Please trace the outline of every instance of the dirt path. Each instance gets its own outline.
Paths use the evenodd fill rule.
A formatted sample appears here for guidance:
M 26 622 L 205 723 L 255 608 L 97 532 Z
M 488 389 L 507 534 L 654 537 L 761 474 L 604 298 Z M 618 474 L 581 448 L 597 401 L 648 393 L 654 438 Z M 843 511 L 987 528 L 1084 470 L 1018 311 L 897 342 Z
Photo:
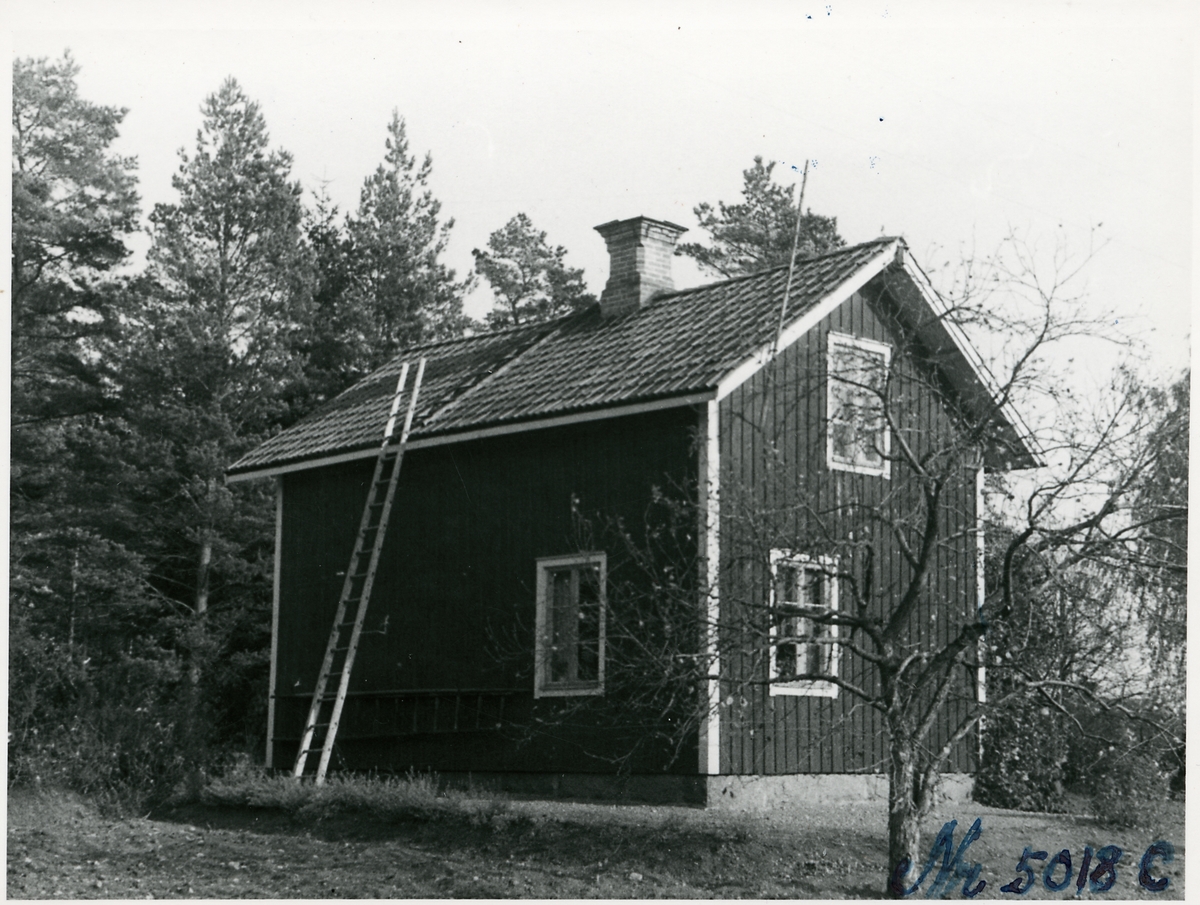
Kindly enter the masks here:
M 78 796 L 10 792 L 8 807 L 8 897 L 13 898 L 347 898 L 444 897 L 467 898 L 741 898 L 876 897 L 883 872 L 883 810 L 878 802 L 749 816 L 682 808 L 513 801 L 478 821 L 386 824 L 363 818 L 341 818 L 306 827 L 277 812 L 190 807 L 149 818 L 107 819 Z M 1137 833 L 1122 839 L 1070 818 L 1014 814 L 970 806 L 958 834 L 981 812 L 988 830 L 971 853 L 986 865 L 987 897 L 998 897 L 1023 844 L 1077 846 L 1120 841 L 1129 851 L 1118 886 L 1102 898 L 1151 897 L 1136 886 L 1137 859 L 1147 843 Z M 1175 863 L 1156 872 L 1173 878 L 1171 887 L 1153 898 L 1179 898 L 1182 892 L 1182 812 L 1179 808 Z M 1053 896 L 1038 886 L 1032 896 L 1062 898 L 1075 890 Z

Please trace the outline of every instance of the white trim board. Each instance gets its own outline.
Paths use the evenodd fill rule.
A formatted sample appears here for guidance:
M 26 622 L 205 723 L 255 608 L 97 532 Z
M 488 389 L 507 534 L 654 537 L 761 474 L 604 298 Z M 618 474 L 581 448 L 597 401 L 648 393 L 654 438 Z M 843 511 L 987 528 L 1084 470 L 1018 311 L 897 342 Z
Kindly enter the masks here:
M 698 469 L 701 499 L 700 561 L 705 571 L 700 582 L 701 599 L 697 604 L 706 607 L 705 647 L 708 675 L 704 712 L 699 727 L 699 770 L 701 774 L 715 775 L 720 773 L 720 680 L 721 664 L 718 644 L 720 569 L 720 446 L 719 403 L 714 399 L 708 401 L 701 415 L 703 441 L 700 445 Z
M 712 399 L 715 392 L 711 390 L 658 400 L 559 416 L 550 417 L 426 438 L 412 439 L 406 445 L 407 451 L 465 442 L 472 440 L 602 420 L 704 403 Z M 375 459 L 378 455 L 378 445 L 365 449 L 259 469 L 226 476 L 226 484 L 314 469 L 336 464 L 364 459 Z
M 265 754 L 265 766 L 269 769 L 273 768 L 275 715 L 275 689 L 277 674 L 279 621 L 280 611 L 283 510 L 283 482 L 276 478 L 276 523 L 273 570 L 273 595 L 268 700 L 267 734 Z

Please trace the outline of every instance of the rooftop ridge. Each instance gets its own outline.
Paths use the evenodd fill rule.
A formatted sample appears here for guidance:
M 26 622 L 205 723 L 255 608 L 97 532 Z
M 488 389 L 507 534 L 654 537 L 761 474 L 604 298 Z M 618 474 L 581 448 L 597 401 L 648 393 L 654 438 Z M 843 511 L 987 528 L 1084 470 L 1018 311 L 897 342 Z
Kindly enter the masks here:
M 700 285 L 677 290 L 657 296 L 654 303 L 674 298 L 681 295 L 709 290 L 735 283 L 761 278 L 767 275 L 787 270 L 789 264 L 780 264 L 758 270 L 753 273 L 739 275 Z M 903 242 L 903 236 L 885 236 L 850 245 L 797 261 L 797 265 L 804 265 L 845 254 L 874 245 L 884 245 L 898 240 Z

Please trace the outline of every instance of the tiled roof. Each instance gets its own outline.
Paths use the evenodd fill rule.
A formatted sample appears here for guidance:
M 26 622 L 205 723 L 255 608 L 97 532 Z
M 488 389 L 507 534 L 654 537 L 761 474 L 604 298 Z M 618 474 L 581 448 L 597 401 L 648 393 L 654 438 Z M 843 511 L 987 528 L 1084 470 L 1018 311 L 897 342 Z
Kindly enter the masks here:
M 401 364 L 425 356 L 427 365 L 411 439 L 713 390 L 725 374 L 774 337 L 787 275 L 786 267 L 658 297 L 637 312 L 605 319 L 597 306 L 549 323 L 415 347 L 239 460 L 227 472 L 233 475 L 370 448 L 380 442 Z M 798 318 L 897 240 L 882 238 L 797 263 L 789 303 L 789 321 Z

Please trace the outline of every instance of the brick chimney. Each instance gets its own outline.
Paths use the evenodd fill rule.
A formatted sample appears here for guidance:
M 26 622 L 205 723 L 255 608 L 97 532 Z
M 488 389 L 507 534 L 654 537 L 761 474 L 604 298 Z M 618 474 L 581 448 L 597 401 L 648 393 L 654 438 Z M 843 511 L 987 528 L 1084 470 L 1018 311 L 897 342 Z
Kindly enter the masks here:
M 610 255 L 610 273 L 600 300 L 602 315 L 608 317 L 621 315 L 640 308 L 655 295 L 674 290 L 671 272 L 671 261 L 677 239 L 687 228 L 668 222 L 641 217 L 625 220 L 616 220 L 594 227 L 604 239 Z

